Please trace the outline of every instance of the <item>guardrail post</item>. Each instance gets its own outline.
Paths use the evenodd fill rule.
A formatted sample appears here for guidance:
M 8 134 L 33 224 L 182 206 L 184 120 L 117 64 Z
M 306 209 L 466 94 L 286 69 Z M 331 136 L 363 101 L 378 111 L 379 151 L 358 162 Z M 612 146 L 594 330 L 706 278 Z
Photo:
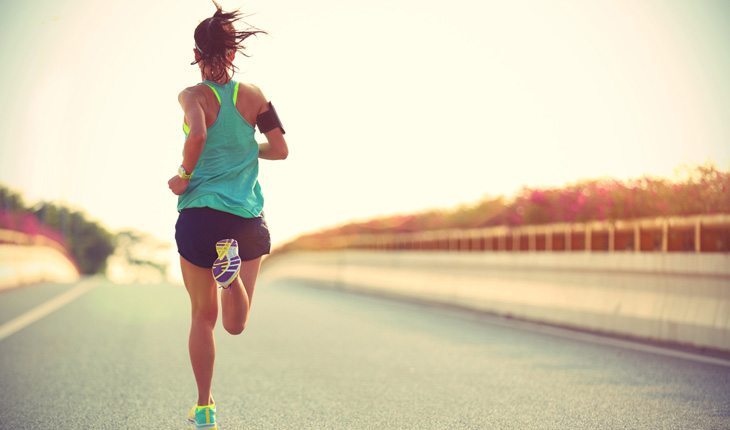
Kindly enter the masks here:
M 585 252 L 590 253 L 592 250 L 592 228 L 590 225 L 586 225 L 585 227 L 584 242 L 585 248 Z
M 528 243 L 529 251 L 532 252 L 536 251 L 536 235 L 535 231 L 533 227 L 530 227 L 529 230 L 528 235 L 529 233 L 528 239 Z
M 697 218 L 695 223 L 694 230 L 694 244 L 696 254 L 701 252 L 701 222 L 700 218 Z
M 640 252 L 641 250 L 641 236 L 640 227 L 638 223 L 635 223 L 634 228 L 634 252 Z
M 551 252 L 552 250 L 552 230 L 550 227 L 546 227 L 548 228 L 545 228 L 545 248 L 547 252 Z
M 567 225 L 565 232 L 564 231 L 565 241 L 565 251 L 568 252 L 572 250 L 572 229 L 570 224 L 568 227 Z
M 610 253 L 614 252 L 615 248 L 615 227 L 613 224 L 609 224 L 608 231 L 608 249 L 609 253 Z
M 662 252 L 664 253 L 668 252 L 668 229 L 669 225 L 667 219 L 664 219 L 662 225 Z

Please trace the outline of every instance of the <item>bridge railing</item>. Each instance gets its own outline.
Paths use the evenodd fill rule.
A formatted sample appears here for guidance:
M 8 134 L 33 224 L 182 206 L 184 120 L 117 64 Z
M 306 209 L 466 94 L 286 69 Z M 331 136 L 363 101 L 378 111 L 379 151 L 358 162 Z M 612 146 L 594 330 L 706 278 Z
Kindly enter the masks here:
M 73 260 L 65 246 L 59 242 L 42 234 L 31 234 L 19 231 L 0 228 L 0 244 L 6 244 L 26 246 L 43 246 L 53 248 L 57 250 Z
M 461 252 L 468 251 L 513 252 L 682 252 L 730 252 L 730 214 L 717 214 L 677 217 L 647 218 L 629 220 L 599 221 L 580 223 L 560 223 L 509 227 L 502 226 L 472 229 L 455 229 L 400 233 L 353 234 L 324 238 L 311 238 L 302 242 L 303 248 L 336 249 L 410 250 L 428 251 L 433 250 Z

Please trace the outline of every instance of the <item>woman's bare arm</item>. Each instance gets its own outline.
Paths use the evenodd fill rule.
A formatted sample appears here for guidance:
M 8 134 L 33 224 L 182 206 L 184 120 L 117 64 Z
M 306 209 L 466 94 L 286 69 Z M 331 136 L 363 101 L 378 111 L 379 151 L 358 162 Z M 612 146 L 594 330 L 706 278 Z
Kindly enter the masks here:
M 259 158 L 270 160 L 282 160 L 288 158 L 288 147 L 283 134 L 279 128 L 277 128 L 266 133 L 267 142 L 259 143 Z
M 281 128 L 276 128 L 264 133 L 268 141 L 259 144 L 259 158 L 270 160 L 282 160 L 287 158 L 289 152 L 287 143 Z M 268 111 L 269 109 L 269 104 L 260 89 L 254 87 L 259 108 L 257 116 Z
M 207 136 L 207 129 L 205 121 L 205 114 L 202 106 L 203 96 L 197 91 L 189 88 L 182 91 L 179 96 L 179 101 L 184 112 L 186 122 L 190 128 L 184 145 L 182 165 L 188 173 L 192 172 L 197 164 L 205 144 Z
M 207 138 L 207 129 L 205 121 L 205 115 L 202 105 L 202 96 L 191 88 L 187 88 L 181 92 L 178 98 L 184 113 L 185 123 L 189 126 L 189 131 L 183 149 L 183 158 L 182 165 L 187 173 L 192 173 L 200 157 Z M 168 185 L 172 192 L 177 195 L 184 193 L 190 183 L 189 179 L 184 179 L 177 175 L 175 175 L 168 181 Z

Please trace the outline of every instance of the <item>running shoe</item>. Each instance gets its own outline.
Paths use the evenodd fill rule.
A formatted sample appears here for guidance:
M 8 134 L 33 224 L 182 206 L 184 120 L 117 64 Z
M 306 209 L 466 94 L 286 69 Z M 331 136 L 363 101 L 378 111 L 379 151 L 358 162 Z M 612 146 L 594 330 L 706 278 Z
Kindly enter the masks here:
M 196 429 L 210 429 L 217 430 L 218 428 L 216 418 L 215 416 L 216 412 L 215 404 L 214 403 L 204 406 L 200 406 L 194 405 L 191 409 L 188 415 L 188 422 L 196 427 Z
M 236 278 L 239 274 L 241 265 L 241 260 L 238 254 L 238 245 L 236 240 L 232 239 L 224 239 L 216 242 L 216 249 L 218 257 L 215 261 L 212 268 L 212 272 L 216 282 L 220 288 L 227 288 Z

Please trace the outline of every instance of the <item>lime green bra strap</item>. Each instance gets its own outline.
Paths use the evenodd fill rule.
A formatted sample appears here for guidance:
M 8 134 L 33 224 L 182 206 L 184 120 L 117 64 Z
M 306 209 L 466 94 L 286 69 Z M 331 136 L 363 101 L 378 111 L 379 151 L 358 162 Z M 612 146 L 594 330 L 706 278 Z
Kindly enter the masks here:
M 211 85 L 206 83 L 205 85 L 206 85 L 212 90 L 215 95 L 220 105 L 221 101 L 218 91 Z
M 220 95 L 219 94 L 217 90 L 211 85 L 207 83 L 205 83 L 213 92 L 214 93 L 219 104 L 221 103 Z M 236 82 L 233 95 L 233 102 L 234 106 L 235 106 L 237 99 L 239 84 L 240 83 Z M 190 130 L 189 126 L 185 123 L 183 121 L 183 130 L 186 135 L 188 134 Z
M 238 91 L 239 87 L 239 83 L 237 82 L 236 82 L 233 95 L 233 101 L 234 105 L 236 104 L 237 100 Z M 216 97 L 219 103 L 219 105 L 221 101 L 220 96 L 217 90 L 211 85 L 206 83 L 207 86 L 212 90 Z

